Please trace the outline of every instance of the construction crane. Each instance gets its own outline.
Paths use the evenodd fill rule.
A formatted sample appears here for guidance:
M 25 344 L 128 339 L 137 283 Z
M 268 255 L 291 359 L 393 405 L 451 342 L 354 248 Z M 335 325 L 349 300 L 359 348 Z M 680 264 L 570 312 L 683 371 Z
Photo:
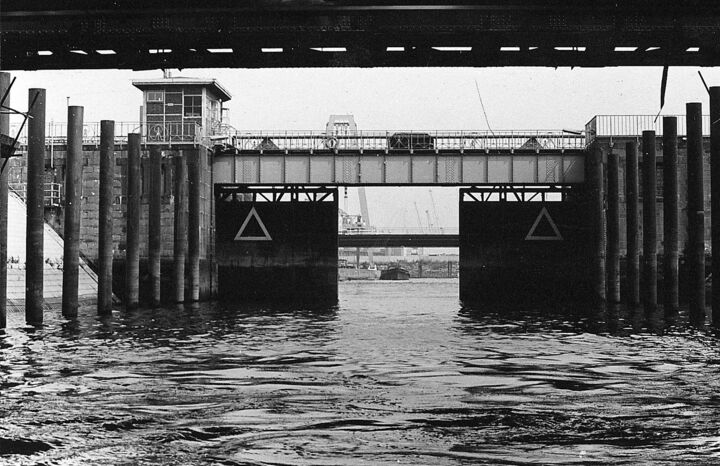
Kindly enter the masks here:
M 419 211 L 418 209 L 417 202 L 414 202 L 414 205 L 416 213 L 418 225 L 419 228 L 421 233 L 424 233 L 424 229 Z
M 436 204 L 433 196 L 432 189 L 429 189 L 429 194 L 431 201 L 433 213 L 433 215 L 435 223 L 435 227 L 440 229 L 440 232 L 443 233 L 443 229 L 440 225 L 440 223 L 436 207 Z

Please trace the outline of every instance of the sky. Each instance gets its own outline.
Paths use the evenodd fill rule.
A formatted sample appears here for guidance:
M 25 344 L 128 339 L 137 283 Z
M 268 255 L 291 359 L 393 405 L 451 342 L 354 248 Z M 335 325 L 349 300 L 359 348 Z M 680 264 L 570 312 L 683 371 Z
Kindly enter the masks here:
M 172 70 L 173 76 L 216 78 L 230 92 L 228 122 L 238 130 L 323 130 L 330 114 L 353 114 L 359 130 L 523 130 L 580 130 L 596 114 L 658 114 L 662 69 L 658 67 L 587 68 L 513 68 L 434 68 L 238 69 L 204 69 Z M 87 70 L 12 72 L 17 78 L 12 97 L 13 107 L 26 110 L 29 87 L 47 89 L 47 121 L 66 122 L 67 104 L 84 106 L 86 123 L 107 119 L 117 121 L 138 121 L 142 94 L 130 84 L 133 79 L 162 78 L 162 71 Z M 432 188 L 433 206 L 428 188 L 367 188 L 371 223 L 379 227 L 418 227 L 417 204 L 422 223 L 426 225 L 426 209 L 434 222 L 447 227 L 457 227 L 457 188 Z M 708 96 L 698 74 L 699 69 L 709 85 L 720 85 L 720 68 L 677 67 L 669 70 L 665 107 L 660 115 L 683 114 L 686 102 L 702 102 L 705 114 L 708 109 Z M 348 189 L 348 211 L 359 214 L 357 190 Z M 339 206 L 345 205 L 342 192 Z

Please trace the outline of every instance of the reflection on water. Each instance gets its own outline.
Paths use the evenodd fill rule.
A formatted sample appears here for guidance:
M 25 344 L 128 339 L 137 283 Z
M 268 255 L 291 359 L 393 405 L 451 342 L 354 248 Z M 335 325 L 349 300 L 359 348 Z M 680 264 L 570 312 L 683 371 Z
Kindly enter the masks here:
M 10 315 L 10 327 L 0 338 L 0 390 L 0 461 L 12 464 L 361 464 L 547 464 L 668 462 L 720 463 L 720 351 L 716 340 L 708 335 L 663 326 L 657 318 L 617 308 L 595 317 L 582 310 L 555 315 L 535 312 L 461 309 L 457 301 L 457 280 L 415 280 L 408 282 L 341 282 L 339 306 L 327 309 L 225 307 L 212 304 L 130 312 L 119 311 L 110 319 L 97 319 L 90 310 L 76 322 L 48 316 L 44 329 L 24 327 L 21 314 Z

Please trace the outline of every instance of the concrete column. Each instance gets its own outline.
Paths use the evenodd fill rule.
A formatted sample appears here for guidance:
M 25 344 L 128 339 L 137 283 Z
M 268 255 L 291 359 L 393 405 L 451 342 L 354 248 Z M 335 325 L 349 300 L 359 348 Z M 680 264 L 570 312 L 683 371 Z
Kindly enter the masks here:
M 589 210 L 592 241 L 591 249 L 592 253 L 592 272 L 591 279 L 593 296 L 590 298 L 598 305 L 604 305 L 606 301 L 606 235 L 605 226 L 606 222 L 604 206 L 604 177 L 602 148 L 595 142 L 591 147 L 587 161 L 587 180 L 589 192 Z
M 64 245 L 63 272 L 62 313 L 65 317 L 77 317 L 78 307 L 79 265 L 81 209 L 83 137 L 83 124 L 84 108 L 80 106 L 69 106 L 68 113 L 67 144 L 65 174 L 65 180 Z
M 188 152 L 188 156 L 187 163 L 188 167 L 189 191 L 188 214 L 188 250 L 189 282 L 189 299 L 197 302 L 200 298 L 199 294 L 200 288 L 200 195 L 201 191 L 200 160 L 199 148 L 198 150 Z
M 114 168 L 114 121 L 108 120 L 101 120 L 99 191 L 99 229 L 98 262 L 98 315 L 110 315 L 112 311 L 112 277 L 113 255 L 113 240 L 112 236 L 113 228 L 113 190 Z
M 635 307 L 639 306 L 640 302 L 640 265 L 639 242 L 639 208 L 638 204 L 639 196 L 639 168 L 638 159 L 637 142 L 626 142 L 626 182 L 625 186 L 626 198 L 626 226 L 627 248 L 627 289 L 626 293 L 628 305 Z
M 644 290 L 643 297 L 644 309 L 648 312 L 654 312 L 657 307 L 657 227 L 656 188 L 657 184 L 656 175 L 656 137 L 654 131 L 643 131 L 642 137 L 643 163 L 644 170 L 643 175 L 643 275 L 642 279 Z
M 7 262 L 8 240 L 8 178 L 9 166 L 5 166 L 5 168 L 0 175 L 0 329 L 6 328 L 7 298 Z M 5 94 L 9 87 L 11 82 L 11 74 L 0 71 L 0 98 Z M 9 115 L 0 111 L 0 134 L 9 135 Z M 8 94 L 5 100 L 5 105 L 10 107 L 10 95 Z M 5 159 L 0 158 L 0 167 L 5 163 Z
M 617 153 L 610 150 L 607 157 L 607 267 L 608 279 L 607 277 L 608 297 L 608 301 L 612 303 L 620 303 L 620 238 L 619 193 L 619 158 Z
M 678 205 L 679 201 L 678 188 L 678 162 L 677 139 L 677 117 L 663 117 L 663 217 L 664 223 L 663 246 L 663 273 L 664 309 L 666 313 L 673 313 L 679 311 L 679 277 L 678 273 L 679 261 L 679 232 Z
M 715 86 L 710 88 L 710 132 L 711 144 L 710 151 L 711 173 L 711 233 L 712 271 L 713 280 L 712 293 L 712 325 L 720 329 L 720 87 Z
M 27 215 L 26 238 L 26 282 L 25 305 L 26 323 L 34 325 L 43 324 L 44 228 L 44 178 L 45 132 L 46 94 L 45 89 L 29 89 L 29 102 L 28 107 L 32 106 L 28 123 L 27 189 L 26 197 Z
M 706 317 L 705 282 L 705 270 L 704 233 L 705 229 L 704 210 L 704 179 L 702 121 L 702 103 L 686 103 L 687 123 L 687 174 L 688 178 L 687 189 L 688 241 L 687 252 L 689 292 L 688 296 L 690 320 L 694 325 L 704 325 Z
M 160 148 L 156 145 L 150 145 L 150 188 L 149 211 L 149 234 L 148 265 L 151 282 L 151 305 L 155 306 L 159 306 L 160 302 L 161 264 L 161 213 L 162 177 L 161 160 L 162 156 Z
M 141 186 L 140 155 L 140 134 L 128 134 L 127 189 L 126 238 L 126 275 L 125 284 L 126 290 L 125 303 L 128 308 L 136 308 L 139 304 L 139 279 L 140 273 L 139 269 L 140 249 L 140 208 Z
M 182 151 L 174 160 L 175 173 L 174 180 L 175 184 L 174 189 L 175 206 L 174 213 L 174 269 L 173 271 L 175 298 L 176 303 L 181 303 L 185 301 L 185 264 L 187 253 L 188 230 L 187 225 L 187 176 L 186 161 Z

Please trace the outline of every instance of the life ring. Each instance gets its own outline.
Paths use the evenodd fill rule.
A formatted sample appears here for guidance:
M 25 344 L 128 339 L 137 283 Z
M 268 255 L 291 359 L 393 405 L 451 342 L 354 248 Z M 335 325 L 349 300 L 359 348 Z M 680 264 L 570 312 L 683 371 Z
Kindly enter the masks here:
M 337 147 L 338 143 L 338 141 L 336 137 L 330 137 L 325 140 L 325 146 L 329 149 L 334 149 Z

